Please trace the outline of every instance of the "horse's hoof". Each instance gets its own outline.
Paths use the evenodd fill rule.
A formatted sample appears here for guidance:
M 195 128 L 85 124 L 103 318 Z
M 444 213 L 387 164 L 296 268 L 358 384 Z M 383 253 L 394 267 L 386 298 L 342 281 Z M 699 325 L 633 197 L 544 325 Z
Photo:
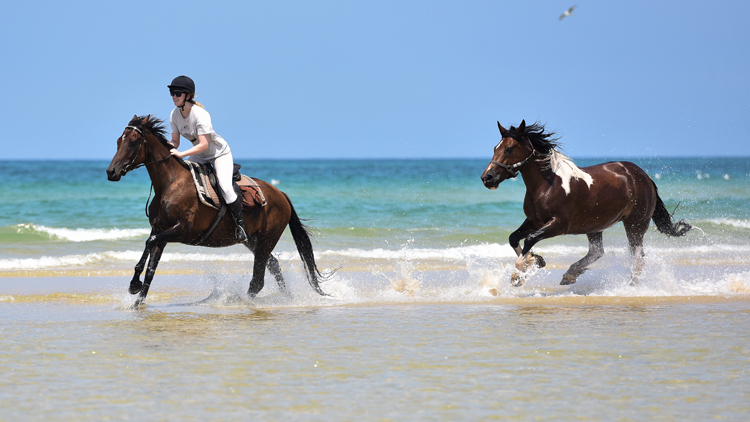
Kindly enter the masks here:
M 539 255 L 530 252 L 526 255 L 519 256 L 516 261 L 515 264 L 516 269 L 521 272 L 525 272 L 533 266 L 540 268 L 542 268 L 547 265 L 543 258 Z
M 145 297 L 141 296 L 139 296 L 136 300 L 131 306 L 131 309 L 138 309 L 145 306 Z
M 546 262 L 542 256 L 532 253 L 531 255 L 535 258 L 537 267 L 539 268 L 543 268 L 546 266 Z
M 523 257 L 519 257 L 515 263 L 515 267 L 518 271 L 523 272 L 528 268 L 528 264 L 527 260 L 523 259 Z
M 569 275 L 568 274 L 564 274 L 561 283 L 560 281 L 560 285 L 567 285 L 574 284 L 577 280 L 577 278 Z
M 129 287 L 128 292 L 132 295 L 141 292 L 143 286 L 142 282 L 138 281 L 132 281 Z
M 517 287 L 519 287 L 524 284 L 526 280 L 525 276 L 519 273 L 513 273 L 511 277 L 511 282 L 512 286 Z

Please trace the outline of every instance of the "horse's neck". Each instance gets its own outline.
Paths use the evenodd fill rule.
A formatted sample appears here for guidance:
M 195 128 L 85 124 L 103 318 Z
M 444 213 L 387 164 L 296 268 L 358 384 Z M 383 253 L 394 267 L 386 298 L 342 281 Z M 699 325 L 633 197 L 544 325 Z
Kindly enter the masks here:
M 528 191 L 536 191 L 540 186 L 549 185 L 554 179 L 554 173 L 543 159 L 538 158 L 528 162 L 528 164 L 520 171 L 525 185 Z
M 179 158 L 175 157 L 170 157 L 170 153 L 158 140 L 152 139 L 150 143 L 152 147 L 146 149 L 146 159 L 145 163 L 149 163 L 146 167 L 153 185 L 154 191 L 158 193 L 163 191 L 171 186 L 176 186 L 178 181 L 182 179 L 190 176 L 189 170 L 186 169 L 178 162 Z

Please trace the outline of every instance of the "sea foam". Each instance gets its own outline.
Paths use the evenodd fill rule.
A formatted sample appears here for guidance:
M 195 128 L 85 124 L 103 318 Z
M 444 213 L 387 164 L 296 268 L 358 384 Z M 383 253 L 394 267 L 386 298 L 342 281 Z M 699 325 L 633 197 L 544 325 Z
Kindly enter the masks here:
M 85 242 L 105 240 L 109 241 L 121 239 L 144 237 L 150 233 L 150 229 L 120 229 L 114 228 L 110 229 L 92 228 L 94 229 L 78 228 L 73 229 L 69 228 L 62 228 L 50 227 L 33 224 L 20 224 L 16 227 L 19 233 L 30 232 L 43 233 L 48 235 L 51 239 L 75 242 Z

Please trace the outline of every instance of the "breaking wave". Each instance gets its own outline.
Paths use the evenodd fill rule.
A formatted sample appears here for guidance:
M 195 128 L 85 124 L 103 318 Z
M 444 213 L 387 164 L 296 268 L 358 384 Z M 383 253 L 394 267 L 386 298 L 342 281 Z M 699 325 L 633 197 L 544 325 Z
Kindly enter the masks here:
M 36 240 L 50 240 L 76 242 L 109 241 L 138 238 L 145 238 L 150 233 L 150 229 L 120 229 L 114 228 L 110 229 L 94 228 L 59 228 L 33 224 L 20 224 L 13 226 L 8 226 L 0 229 L 0 239 L 10 237 L 13 241 Z

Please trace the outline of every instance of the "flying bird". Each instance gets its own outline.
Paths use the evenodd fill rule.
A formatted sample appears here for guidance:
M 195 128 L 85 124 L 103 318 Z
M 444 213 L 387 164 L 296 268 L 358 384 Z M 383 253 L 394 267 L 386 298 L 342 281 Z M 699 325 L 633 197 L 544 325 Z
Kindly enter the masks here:
M 568 9 L 560 15 L 559 20 L 561 20 L 568 16 L 572 15 L 574 10 L 577 6 L 576 4 Z

